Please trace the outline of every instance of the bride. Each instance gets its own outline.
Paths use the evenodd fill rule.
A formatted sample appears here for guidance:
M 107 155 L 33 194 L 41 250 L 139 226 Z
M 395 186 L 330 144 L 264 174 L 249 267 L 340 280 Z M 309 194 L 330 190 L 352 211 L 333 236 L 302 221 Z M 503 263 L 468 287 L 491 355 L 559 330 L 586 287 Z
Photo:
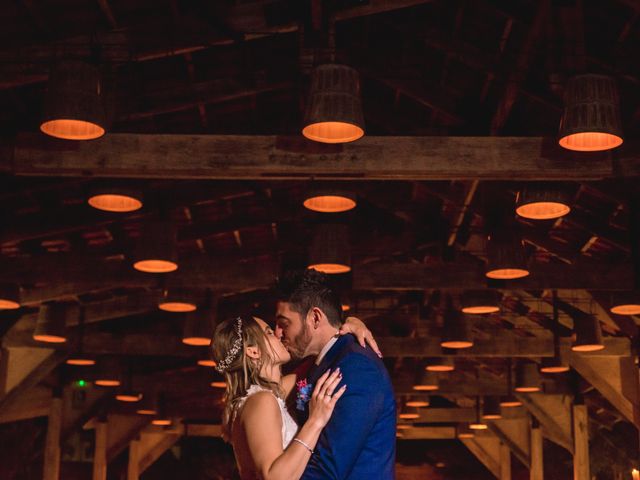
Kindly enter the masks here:
M 220 323 L 215 331 L 212 347 L 216 368 L 225 375 L 226 384 L 225 405 L 222 422 L 223 437 L 232 444 L 239 470 L 242 479 L 280 479 L 295 480 L 301 477 L 312 454 L 321 432 L 330 419 L 336 404 L 346 390 L 346 384 L 336 390 L 342 378 L 339 370 L 325 372 L 317 382 L 309 400 L 309 418 L 300 429 L 287 410 L 284 400 L 293 388 L 296 381 L 295 375 L 281 375 L 281 366 L 290 360 L 290 354 L 265 321 L 258 318 L 238 318 Z M 351 333 L 357 336 L 361 344 L 371 335 L 361 321 L 350 317 L 341 330 L 340 334 Z M 374 341 L 367 339 L 373 347 L 377 348 Z

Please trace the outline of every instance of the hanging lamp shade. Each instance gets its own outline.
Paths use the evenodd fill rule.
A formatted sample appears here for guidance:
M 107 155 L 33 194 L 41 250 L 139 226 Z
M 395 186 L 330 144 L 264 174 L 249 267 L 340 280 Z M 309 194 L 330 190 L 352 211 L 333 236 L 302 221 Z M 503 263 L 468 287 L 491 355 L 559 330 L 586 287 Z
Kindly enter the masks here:
M 494 420 L 501 419 L 502 417 L 500 406 L 500 398 L 493 396 L 487 396 L 483 398 L 482 419 L 487 420 Z
M 202 358 L 197 360 L 197 365 L 205 367 L 209 367 L 211 368 L 216 366 L 217 364 L 214 360 L 208 357 L 204 358 Z
M 572 346 L 572 350 L 578 352 L 589 352 L 598 351 L 604 349 L 601 327 L 600 323 L 596 316 L 592 315 L 581 315 L 581 316 L 574 318 L 574 330 L 576 338 Z
M 174 288 L 168 288 L 164 290 L 158 303 L 158 309 L 169 312 L 182 313 L 192 312 L 196 310 L 198 302 L 196 297 L 192 291 L 186 289 Z
M 500 303 L 501 293 L 495 290 L 485 289 L 483 290 L 470 290 L 464 291 L 460 298 L 461 309 L 463 313 L 472 314 L 486 314 L 495 313 L 500 311 Z
M 315 229 L 309 254 L 309 267 L 328 274 L 335 274 L 346 273 L 351 270 L 351 261 L 348 226 L 344 224 L 318 224 Z
M 475 432 L 470 428 L 468 423 L 463 423 L 465 424 L 458 424 L 456 427 L 456 434 L 457 438 L 462 439 L 471 439 L 475 437 Z
M 619 97 L 615 80 L 610 77 L 602 75 L 587 74 L 575 76 L 568 80 L 565 91 L 564 102 L 564 109 L 559 128 L 559 145 L 567 149 L 577 151 L 601 151 L 615 148 L 623 144 L 623 136 L 620 115 Z
M 115 395 L 116 400 L 127 403 L 134 403 L 139 401 L 143 398 L 143 394 L 132 390 L 127 390 L 120 392 Z
M 115 358 L 108 357 L 100 359 L 95 377 L 94 384 L 98 386 L 111 388 L 118 387 L 122 384 L 122 368 L 119 361 Z
M 176 234 L 174 226 L 171 222 L 162 220 L 151 220 L 143 225 L 140 238 L 139 237 L 133 265 L 136 270 L 149 273 L 168 273 L 178 269 L 176 246 Z
M 425 371 L 418 376 L 413 386 L 413 390 L 418 391 L 435 391 L 439 389 L 439 384 L 437 376 L 432 372 Z
M 516 212 L 520 217 L 536 220 L 546 220 L 559 218 L 566 215 L 570 212 L 570 198 L 565 192 L 556 187 L 534 183 L 525 185 L 522 190 L 518 193 L 516 200 Z
M 222 389 L 226 388 L 226 382 L 219 380 L 215 381 L 212 381 L 210 384 L 211 387 L 214 388 L 218 389 Z
M 67 337 L 66 328 L 67 322 L 77 323 L 79 314 L 79 308 L 77 304 L 68 302 L 49 302 L 41 305 L 38 316 L 35 330 L 33 336 L 34 340 L 49 343 L 63 343 L 67 341 Z
M 0 284 L 0 310 L 14 310 L 20 308 L 20 288 L 18 285 L 9 283 Z
M 522 406 L 522 402 L 516 397 L 512 394 L 500 397 L 500 406 L 503 408 L 513 408 Z
M 516 367 L 515 387 L 514 390 L 521 393 L 530 393 L 539 392 L 541 389 L 540 385 L 541 383 L 537 364 L 528 361 L 524 361 L 519 363 Z
M 416 420 L 420 418 L 420 415 L 418 409 L 414 407 L 404 406 L 403 406 L 398 416 L 400 418 L 398 419 L 407 420 Z
M 506 230 L 497 232 L 489 236 L 487 243 L 487 251 L 488 263 L 486 272 L 486 276 L 491 279 L 508 280 L 521 278 L 529 275 L 529 271 L 526 265 L 526 261 L 524 249 L 521 239 L 515 232 Z
M 446 308 L 443 317 L 443 333 L 441 341 L 441 347 L 453 349 L 463 349 L 473 347 L 474 343 L 470 322 L 466 315 L 452 308 Z
M 356 199 L 354 194 L 345 190 L 325 188 L 323 189 L 314 189 L 309 192 L 303 203 L 304 207 L 310 210 L 323 213 L 338 213 L 348 211 L 356 207 Z
M 430 405 L 430 401 L 428 397 L 423 397 L 411 396 L 413 397 L 409 397 L 405 403 L 406 408 L 407 407 L 418 408 L 425 408 L 429 406 Z
M 364 120 L 361 101 L 359 75 L 356 70 L 345 65 L 325 64 L 317 67 L 312 71 L 310 91 L 304 117 L 303 135 L 310 140 L 323 143 L 343 143 L 355 141 L 364 135 Z
M 427 359 L 425 367 L 425 371 L 438 372 L 450 372 L 455 370 L 455 365 L 453 357 L 435 357 Z
M 540 369 L 541 373 L 553 374 L 562 373 L 569 371 L 569 366 L 567 363 L 557 356 L 552 357 L 546 357 L 542 358 Z
M 143 201 L 141 192 L 121 186 L 100 186 L 92 189 L 87 201 L 90 206 L 96 209 L 109 212 L 120 213 L 132 212 L 140 209 L 143 205 Z
M 216 324 L 217 306 L 216 299 L 210 298 L 207 301 L 207 307 L 191 312 L 184 314 L 185 318 L 182 342 L 188 345 L 195 346 L 208 346 L 211 344 L 213 333 Z
M 141 400 L 136 409 L 136 413 L 140 415 L 157 415 L 159 412 L 159 403 L 157 394 L 143 394 Z
M 96 364 L 96 360 L 91 355 L 87 355 L 84 351 L 85 318 L 85 313 L 82 307 L 79 314 L 79 317 L 77 343 L 77 347 L 74 352 L 70 354 L 66 361 L 67 365 L 78 366 L 92 366 Z
M 99 70 L 90 64 L 74 60 L 59 62 L 51 71 L 44 102 L 43 117 L 40 128 L 43 133 L 53 137 L 70 140 L 91 140 L 104 136 L 106 125 L 105 113 L 101 95 L 101 82 Z
M 615 314 L 622 315 L 640 315 L 640 294 L 637 292 L 630 291 L 628 292 L 620 292 L 612 294 L 610 311 Z

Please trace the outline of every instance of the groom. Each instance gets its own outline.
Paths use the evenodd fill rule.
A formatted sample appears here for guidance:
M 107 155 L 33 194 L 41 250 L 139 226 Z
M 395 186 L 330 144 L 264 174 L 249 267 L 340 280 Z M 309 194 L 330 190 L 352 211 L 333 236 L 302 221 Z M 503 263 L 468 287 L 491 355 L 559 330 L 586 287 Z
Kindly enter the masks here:
M 300 272 L 292 272 L 279 279 L 276 290 L 278 303 L 276 315 L 276 332 L 294 358 L 302 358 L 312 355 L 316 356 L 315 365 L 308 371 L 307 378 L 298 381 L 296 390 L 297 398 L 296 404 L 305 420 L 308 415 L 308 401 L 317 379 L 328 369 L 334 370 L 339 367 L 348 389 L 337 403 L 330 421 L 324 429 L 303 475 L 302 480 L 319 479 L 395 479 L 396 403 L 389 376 L 382 360 L 370 349 L 361 347 L 351 335 L 338 336 L 337 332 L 342 324 L 341 306 L 338 297 L 328 284 L 326 274 L 310 269 Z

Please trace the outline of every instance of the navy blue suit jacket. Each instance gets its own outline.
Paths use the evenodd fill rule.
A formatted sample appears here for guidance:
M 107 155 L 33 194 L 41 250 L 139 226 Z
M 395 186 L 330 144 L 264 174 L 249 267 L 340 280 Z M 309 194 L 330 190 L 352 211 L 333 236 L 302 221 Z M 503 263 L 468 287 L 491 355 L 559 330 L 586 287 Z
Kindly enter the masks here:
M 391 382 L 387 371 L 383 363 L 372 350 L 363 348 L 357 343 L 352 335 L 345 335 L 340 337 L 324 357 L 320 365 L 310 371 L 307 381 L 314 385 L 319 377 L 328 369 L 340 368 L 343 378 L 342 382 L 347 384 L 347 390 L 337 403 L 331 419 L 324 429 L 303 475 L 302 480 L 321 479 L 351 479 L 386 480 L 395 478 L 396 412 L 396 404 Z M 308 417 L 308 403 L 304 414 Z

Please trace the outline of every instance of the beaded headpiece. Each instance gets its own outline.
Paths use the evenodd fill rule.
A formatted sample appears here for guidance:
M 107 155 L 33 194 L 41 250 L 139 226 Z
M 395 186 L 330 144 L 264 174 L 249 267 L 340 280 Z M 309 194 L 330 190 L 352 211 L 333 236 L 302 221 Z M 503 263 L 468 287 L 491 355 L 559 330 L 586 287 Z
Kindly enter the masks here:
M 232 346 L 227 353 L 224 359 L 218 362 L 215 367 L 218 372 L 223 373 L 233 362 L 238 354 L 242 349 L 243 345 L 242 334 L 242 321 L 241 317 L 237 317 L 235 330 L 236 330 L 237 337 L 234 341 Z

